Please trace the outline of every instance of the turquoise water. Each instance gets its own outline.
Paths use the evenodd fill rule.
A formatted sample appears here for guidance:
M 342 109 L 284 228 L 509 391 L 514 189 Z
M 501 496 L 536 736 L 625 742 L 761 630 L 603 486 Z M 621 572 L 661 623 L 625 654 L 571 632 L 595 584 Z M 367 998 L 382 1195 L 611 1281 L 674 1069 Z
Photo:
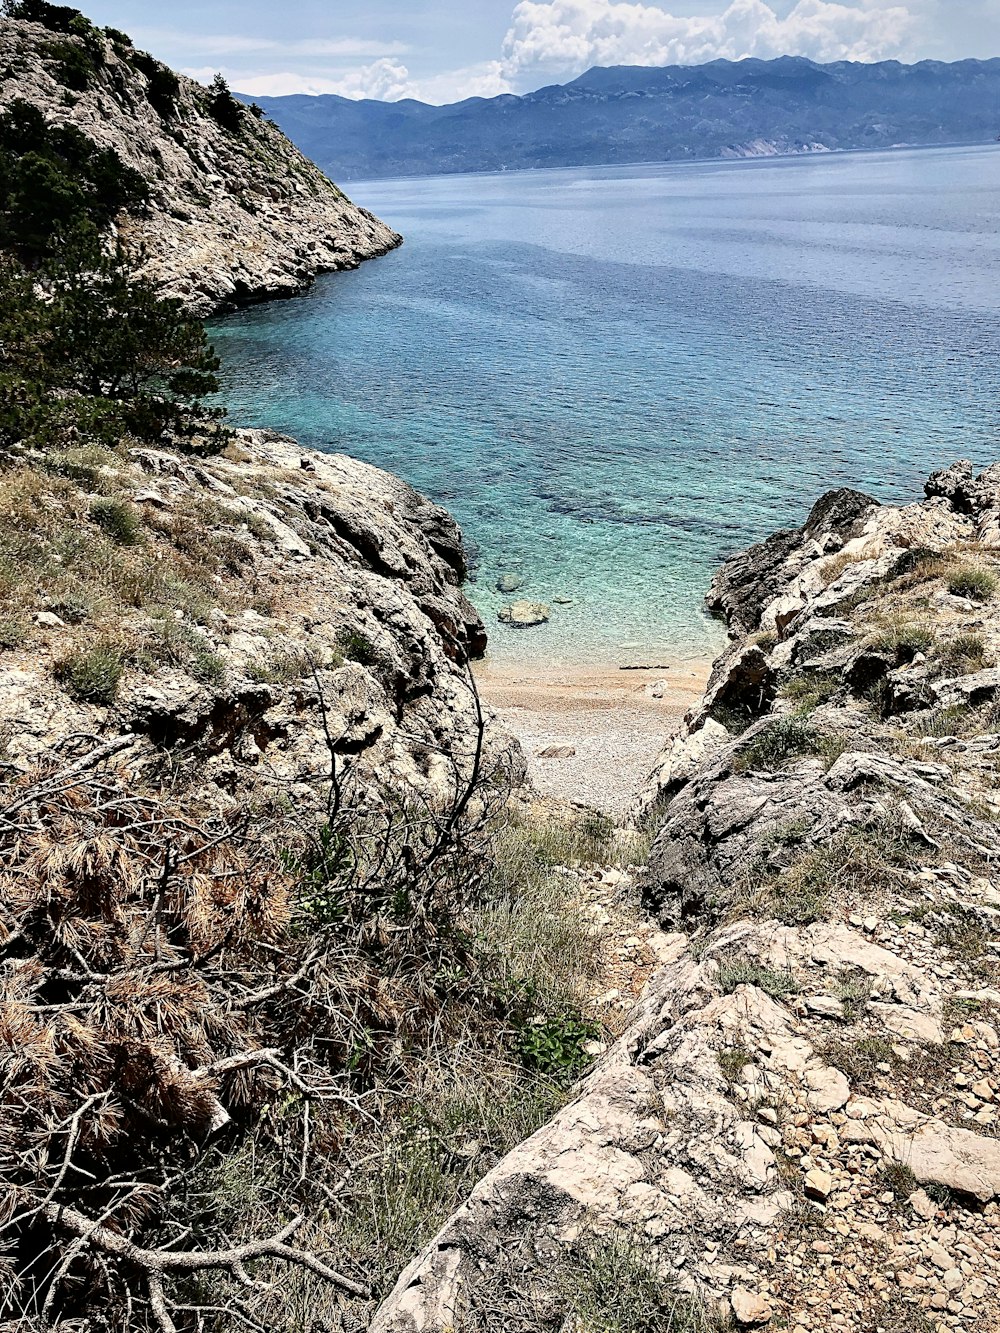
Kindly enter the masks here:
M 327 276 L 300 300 L 249 309 L 212 326 L 225 369 L 225 398 L 236 421 L 284 429 L 313 446 L 348 452 L 398 473 L 453 510 L 478 554 L 472 594 L 492 629 L 493 652 L 501 658 L 607 662 L 663 661 L 716 649 L 721 634 L 701 609 L 705 588 L 720 559 L 778 527 L 800 523 L 815 497 L 832 485 L 856 485 L 886 500 L 916 497 L 926 473 L 960 455 L 984 464 L 999 456 L 1000 376 L 1000 150 L 989 147 L 803 158 L 761 162 L 573 170 L 380 182 L 355 186 L 353 195 L 405 234 L 404 248 L 353 273 Z M 503 598 L 492 586 L 501 572 L 518 572 L 531 599 L 569 598 L 545 627 L 520 633 L 495 624 Z

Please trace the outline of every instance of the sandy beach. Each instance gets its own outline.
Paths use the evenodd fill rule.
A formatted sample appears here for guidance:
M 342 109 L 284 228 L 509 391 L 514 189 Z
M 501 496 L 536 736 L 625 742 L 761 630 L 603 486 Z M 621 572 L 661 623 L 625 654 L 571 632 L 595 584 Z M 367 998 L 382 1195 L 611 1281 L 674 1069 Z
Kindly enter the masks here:
M 523 745 L 533 782 L 542 793 L 619 815 L 627 811 L 661 748 L 705 689 L 712 661 L 695 659 L 646 670 L 625 670 L 615 666 L 519 664 L 486 660 L 475 669 L 481 695 Z

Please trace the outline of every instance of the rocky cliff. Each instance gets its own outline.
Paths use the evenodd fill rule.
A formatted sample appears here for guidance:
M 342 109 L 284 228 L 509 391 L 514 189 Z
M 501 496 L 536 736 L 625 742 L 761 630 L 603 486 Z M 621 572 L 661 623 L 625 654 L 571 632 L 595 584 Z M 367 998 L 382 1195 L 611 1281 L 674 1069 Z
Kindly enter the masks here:
M 997 873 L 1000 635 L 994 600 L 1000 581 L 1000 466 L 977 477 L 964 462 L 930 479 L 924 502 L 895 509 L 848 490 L 824 496 L 805 524 L 730 561 L 713 584 L 710 602 L 729 623 L 731 639 L 704 700 L 659 761 L 646 798 L 658 826 L 643 896 L 662 931 L 649 939 L 661 961 L 627 1027 L 560 1114 L 494 1169 L 407 1270 L 372 1324 L 377 1333 L 419 1330 L 591 1327 L 567 1318 L 581 1271 L 603 1274 L 605 1295 L 633 1313 L 658 1293 L 665 1327 L 699 1329 L 767 1326 L 812 1331 L 1000 1330 L 1000 880 Z
M 0 106 L 22 99 L 41 108 L 50 120 L 71 123 L 101 147 L 110 147 L 148 182 L 152 198 L 144 214 L 123 221 L 122 230 L 129 243 L 145 251 L 147 272 L 200 316 L 246 302 L 291 295 L 304 289 L 319 272 L 351 268 L 398 245 L 401 237 L 366 210 L 356 206 L 286 139 L 279 129 L 227 96 L 217 100 L 212 92 L 135 49 L 124 34 L 96 28 L 81 19 L 71 31 L 57 32 L 39 24 L 0 18 Z
M 200 461 L 147 447 L 119 453 L 99 451 L 67 466 L 73 479 L 15 469 L 2 479 L 7 527 L 0 553 L 6 578 L 0 663 L 0 726 L 6 760 L 16 771 L 74 737 L 122 737 L 133 772 L 177 763 L 224 804 L 233 805 L 303 786 L 329 765 L 331 752 L 366 780 L 447 799 L 475 753 L 479 721 L 467 665 L 486 645 L 482 624 L 460 588 L 466 567 L 459 530 L 446 513 L 388 474 L 343 456 L 313 453 L 269 432 L 243 431 L 219 457 Z

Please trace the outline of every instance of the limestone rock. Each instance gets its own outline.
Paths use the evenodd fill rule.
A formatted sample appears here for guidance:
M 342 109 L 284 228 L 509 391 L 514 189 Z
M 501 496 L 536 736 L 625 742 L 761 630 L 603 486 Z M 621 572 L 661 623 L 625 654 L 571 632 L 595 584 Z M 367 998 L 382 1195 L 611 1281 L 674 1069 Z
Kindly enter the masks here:
M 503 607 L 498 613 L 499 621 L 513 628 L 531 628 L 545 623 L 549 620 L 551 613 L 549 606 L 543 603 L 520 600 Z
M 740 1325 L 750 1327 L 764 1325 L 771 1321 L 773 1314 L 772 1307 L 764 1297 L 739 1285 L 732 1294 L 730 1301 L 733 1314 Z

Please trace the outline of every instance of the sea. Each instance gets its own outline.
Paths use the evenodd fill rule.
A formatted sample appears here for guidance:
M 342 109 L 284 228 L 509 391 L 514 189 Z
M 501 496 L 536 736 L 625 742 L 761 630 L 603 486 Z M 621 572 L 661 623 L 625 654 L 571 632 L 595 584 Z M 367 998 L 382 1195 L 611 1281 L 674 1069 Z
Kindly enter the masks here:
M 384 180 L 353 184 L 350 195 L 405 235 L 401 249 L 350 272 L 324 276 L 301 298 L 247 309 L 212 323 L 211 334 L 223 361 L 223 399 L 236 423 L 277 428 L 316 448 L 354 455 L 400 475 L 451 511 L 461 523 L 473 558 L 469 594 L 487 621 L 494 660 L 545 666 L 667 664 L 712 655 L 725 636 L 703 607 L 707 587 L 721 560 L 773 531 L 800 524 L 823 491 L 849 485 L 891 502 L 918 499 L 928 473 L 960 457 L 984 466 L 1000 456 L 1000 146 L 987 146 Z M 514 596 L 549 604 L 551 619 L 531 630 L 508 629 L 497 618 L 510 596 L 495 587 L 504 574 L 522 582 Z

